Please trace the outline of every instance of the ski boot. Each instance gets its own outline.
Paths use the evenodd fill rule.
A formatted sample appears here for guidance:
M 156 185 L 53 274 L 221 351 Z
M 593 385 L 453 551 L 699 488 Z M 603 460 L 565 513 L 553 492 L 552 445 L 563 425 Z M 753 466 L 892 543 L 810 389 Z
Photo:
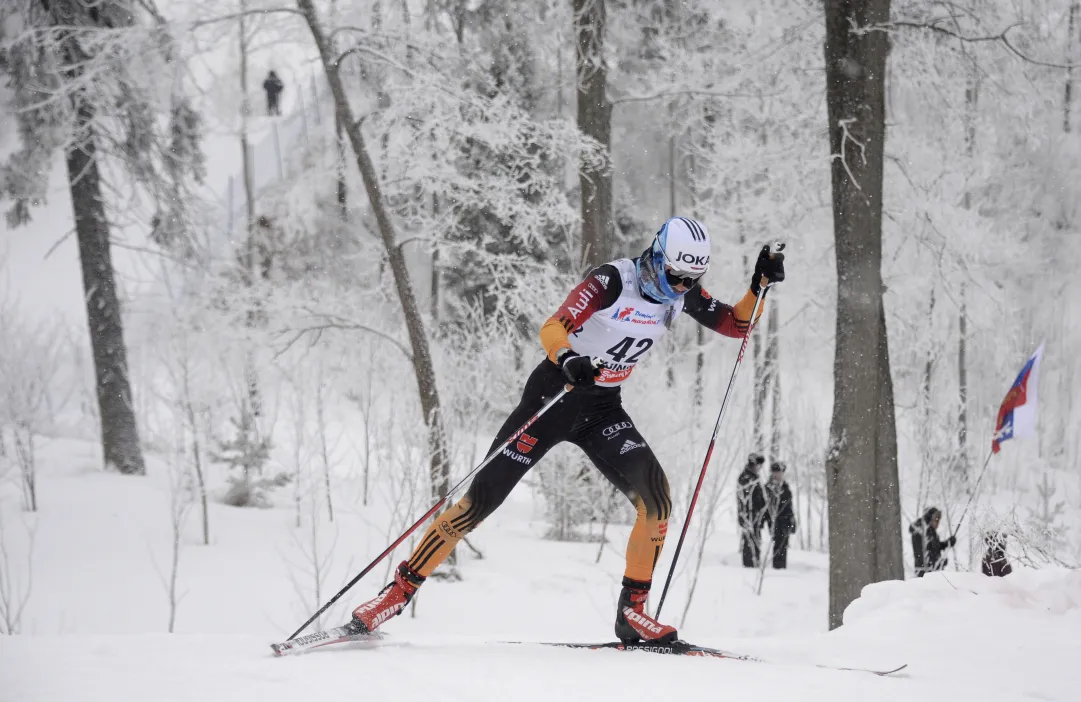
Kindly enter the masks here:
M 645 606 L 651 583 L 631 580 L 625 577 L 623 581 L 623 588 L 618 602 L 615 629 L 616 637 L 625 644 L 632 644 L 641 641 L 663 644 L 670 644 L 676 641 L 678 637 L 676 628 L 658 622 L 646 613 Z
M 359 634 L 370 634 L 390 617 L 400 614 L 412 598 L 418 588 L 427 579 L 409 568 L 407 561 L 403 561 L 396 570 L 393 581 L 383 588 L 375 598 L 359 606 L 353 611 L 350 626 Z

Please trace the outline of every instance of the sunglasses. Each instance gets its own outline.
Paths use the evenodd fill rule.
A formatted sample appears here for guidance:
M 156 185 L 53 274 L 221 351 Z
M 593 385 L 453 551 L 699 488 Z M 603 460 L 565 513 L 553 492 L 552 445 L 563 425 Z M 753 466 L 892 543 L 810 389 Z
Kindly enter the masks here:
M 689 290 L 699 279 L 702 275 L 694 276 L 682 276 L 669 270 L 666 267 L 665 274 L 666 280 L 670 286 L 682 285 Z
M 669 285 L 673 287 L 680 284 L 689 290 L 705 272 L 693 275 L 676 271 L 674 265 L 668 257 L 666 253 L 661 248 L 660 252 L 664 258 L 665 264 L 665 278 Z

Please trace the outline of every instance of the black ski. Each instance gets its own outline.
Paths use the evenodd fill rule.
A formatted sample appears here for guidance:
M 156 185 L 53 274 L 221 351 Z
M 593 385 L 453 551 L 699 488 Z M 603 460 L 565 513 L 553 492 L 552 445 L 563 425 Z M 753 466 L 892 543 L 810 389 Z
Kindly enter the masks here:
M 717 658 L 759 663 L 770 663 L 770 661 L 747 655 L 697 645 L 682 641 L 665 644 L 648 642 L 624 643 L 619 641 L 598 643 L 501 641 L 492 643 L 499 645 L 534 645 L 578 649 L 599 650 L 638 651 L 664 655 L 675 655 Z M 276 656 L 294 655 L 335 644 L 351 642 L 367 642 L 378 648 L 383 639 L 382 633 L 364 633 L 351 624 L 317 632 L 281 643 L 271 644 L 271 648 Z M 891 669 L 873 669 L 815 664 L 820 669 L 861 672 L 884 676 L 904 670 L 907 664 Z
M 664 655 L 677 655 L 718 658 L 759 663 L 771 663 L 769 661 L 751 656 L 697 645 L 678 640 L 668 644 L 641 642 L 635 643 L 611 642 L 599 643 L 537 642 L 538 645 L 595 650 L 640 651 Z M 873 669 L 815 664 L 818 668 L 843 671 L 864 672 L 880 676 L 890 675 L 906 668 L 907 664 L 890 669 Z M 526 643 L 524 642 L 507 642 L 511 643 Z

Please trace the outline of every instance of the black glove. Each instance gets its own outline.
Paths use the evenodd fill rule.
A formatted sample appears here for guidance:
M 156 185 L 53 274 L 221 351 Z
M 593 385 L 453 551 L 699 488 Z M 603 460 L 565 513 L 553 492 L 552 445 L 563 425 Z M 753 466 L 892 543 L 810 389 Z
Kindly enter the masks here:
M 568 351 L 560 357 L 560 367 L 564 376 L 570 384 L 579 387 L 591 386 L 595 384 L 595 379 L 601 370 L 594 366 L 592 357 L 579 355 L 572 351 Z
M 949 537 L 947 541 L 946 542 L 946 547 L 953 547 L 956 543 L 957 539 L 956 535 L 952 535 L 954 536 Z
M 750 287 L 753 294 L 758 295 L 761 289 L 761 279 L 765 277 L 768 283 L 777 283 L 785 280 L 784 264 L 784 254 L 780 252 L 771 253 L 768 245 L 762 248 L 757 259 Z

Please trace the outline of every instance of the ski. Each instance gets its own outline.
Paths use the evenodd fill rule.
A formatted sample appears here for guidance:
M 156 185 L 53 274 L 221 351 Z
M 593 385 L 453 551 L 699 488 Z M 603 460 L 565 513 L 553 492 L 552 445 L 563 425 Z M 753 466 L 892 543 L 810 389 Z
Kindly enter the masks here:
M 367 633 L 361 631 L 351 622 L 345 625 L 317 632 L 280 643 L 275 643 L 270 646 L 276 656 L 283 656 L 304 653 L 314 649 L 329 645 L 353 641 L 365 641 L 376 642 L 382 640 L 382 635 L 378 633 Z
M 641 642 L 633 643 L 626 643 L 618 641 L 599 643 L 541 642 L 534 642 L 538 645 L 580 649 L 597 650 L 640 651 L 665 655 L 683 655 L 688 656 L 721 658 L 757 662 L 766 662 L 749 656 L 696 645 L 680 640 L 670 643 Z M 528 642 L 506 642 L 519 644 Z
M 625 643 L 619 641 L 598 643 L 542 642 L 536 642 L 537 645 L 580 649 L 597 650 L 640 651 L 664 655 L 677 655 L 718 658 L 759 663 L 771 663 L 769 661 L 751 656 L 697 645 L 678 640 L 667 644 L 649 642 Z M 879 676 L 886 676 L 906 669 L 907 663 L 891 669 L 876 669 L 815 664 L 817 668 L 833 670 L 870 673 Z M 526 643 L 524 642 L 507 642 L 511 643 Z
M 675 655 L 716 658 L 767 664 L 771 661 L 743 654 L 693 644 L 678 640 L 668 644 L 651 642 L 625 643 L 619 641 L 598 643 L 501 641 L 489 643 L 499 645 L 535 645 L 564 648 L 594 650 L 638 651 L 663 655 Z M 376 647 L 383 641 L 382 633 L 363 633 L 350 623 L 343 626 L 317 632 L 281 643 L 270 644 L 275 656 L 295 655 L 334 644 L 352 642 L 370 642 Z M 886 676 L 906 669 L 907 663 L 891 669 L 876 669 L 815 664 L 820 669 L 869 673 L 879 676 Z

